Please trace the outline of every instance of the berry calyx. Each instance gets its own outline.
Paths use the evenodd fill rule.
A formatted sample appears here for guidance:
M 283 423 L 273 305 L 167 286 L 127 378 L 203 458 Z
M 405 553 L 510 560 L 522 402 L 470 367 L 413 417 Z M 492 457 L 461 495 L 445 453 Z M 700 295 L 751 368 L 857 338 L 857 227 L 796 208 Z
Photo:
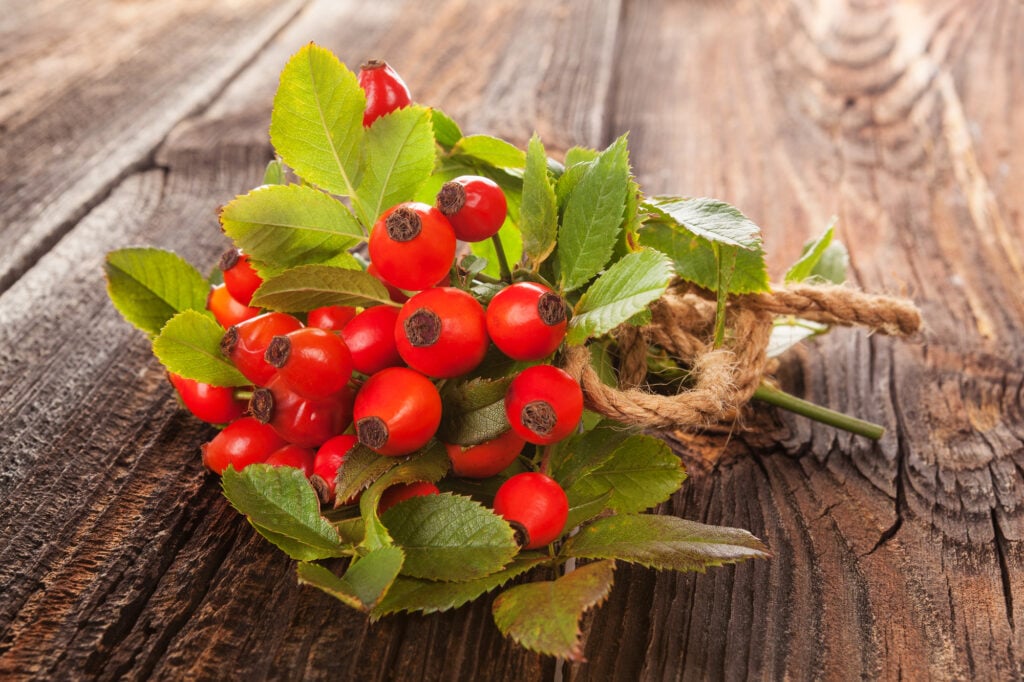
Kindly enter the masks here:
M 471 242 L 481 241 L 490 238 L 498 232 L 507 217 L 507 200 L 501 188 L 491 179 L 479 176 L 461 176 L 444 184 L 438 194 L 436 200 L 436 206 L 449 220 L 458 239 Z
M 399 367 L 385 369 L 371 376 L 363 385 L 356 397 L 353 413 L 358 441 L 383 456 L 397 456 L 409 454 L 424 446 L 433 436 L 440 424 L 441 414 L 441 400 L 437 389 L 427 377 L 411 369 Z
M 433 286 L 448 273 L 454 261 L 456 246 L 456 239 L 450 223 L 436 208 L 421 203 L 407 202 L 393 207 L 384 213 L 373 226 L 368 243 L 370 259 L 381 277 L 393 285 L 405 290 L 418 291 Z
M 266 351 L 274 337 L 302 328 L 302 323 L 297 319 L 284 313 L 270 312 L 250 319 L 231 327 L 225 332 L 220 345 L 222 353 L 229 358 L 240 372 L 257 386 L 265 386 L 276 373 L 277 368 L 265 360 Z
M 253 295 L 263 281 L 251 264 L 248 255 L 235 248 L 230 248 L 221 255 L 219 266 L 223 273 L 224 284 L 233 298 L 247 306 L 250 304 Z
M 236 397 L 234 388 L 215 386 L 183 377 L 173 373 L 168 373 L 169 379 L 176 390 L 186 408 L 195 416 L 205 422 L 216 424 L 223 424 L 231 422 L 243 416 L 247 406 L 247 401 Z
M 516 542 L 524 549 L 536 549 L 551 543 L 561 535 L 568 517 L 568 501 L 565 492 L 553 479 L 541 473 L 527 472 L 510 477 L 498 490 L 495 496 L 493 510 L 513 526 Z
M 278 369 L 278 375 L 292 390 L 306 398 L 323 399 L 338 392 L 348 383 L 352 373 L 352 357 L 342 338 L 332 332 L 308 326 L 273 338 L 265 354 L 265 360 Z
M 302 447 L 292 444 L 288 444 L 273 452 L 263 463 L 274 466 L 285 466 L 295 468 L 303 471 L 304 475 L 308 478 L 312 475 L 315 454 L 312 449 Z
M 203 463 L 209 469 L 219 475 L 230 465 L 238 472 L 250 464 L 263 462 L 276 450 L 286 445 L 286 441 L 270 426 L 252 417 L 243 417 L 231 423 L 221 431 L 209 442 L 201 446 Z
M 367 375 L 372 375 L 388 367 L 402 366 L 403 362 L 396 345 L 395 334 L 396 325 L 399 313 L 399 309 L 386 305 L 369 307 L 357 315 L 342 329 L 341 336 L 350 352 L 354 370 Z
M 366 106 L 363 118 L 363 127 L 368 127 L 379 117 L 410 104 L 411 96 L 409 89 L 395 70 L 382 60 L 370 60 L 361 65 L 358 77 L 358 82 L 366 94 Z
M 251 307 L 234 299 L 224 284 L 212 286 L 208 296 L 206 306 L 221 326 L 227 328 L 258 316 L 261 312 L 261 308 Z
M 583 394 L 578 382 L 561 369 L 548 365 L 535 365 L 525 369 L 512 380 L 505 396 L 505 411 L 512 429 L 528 442 L 540 445 L 548 445 L 561 440 L 574 432 L 582 416 L 583 408 Z
M 436 495 L 440 493 L 439 489 L 434 483 L 423 481 L 418 481 L 410 483 L 402 483 L 393 485 L 387 488 L 382 494 L 378 506 L 378 515 L 382 514 L 395 505 L 403 501 L 420 496 Z
M 327 306 L 316 308 L 308 312 L 307 317 L 307 326 L 314 327 L 331 331 L 341 331 L 343 327 L 358 313 L 354 307 L 346 306 Z
M 398 316 L 395 329 L 395 342 L 399 354 L 409 366 L 431 377 L 444 378 L 459 376 L 473 369 L 483 360 L 488 344 L 484 309 L 472 295 L 460 289 L 449 287 L 437 287 L 420 292 L 404 304 Z
M 565 301 L 546 286 L 532 282 L 517 282 L 499 291 L 491 300 L 486 311 L 486 324 L 489 337 L 502 352 L 513 359 L 522 361 L 539 360 L 554 352 L 565 338 L 567 323 L 567 310 Z
M 312 399 L 304 397 L 292 390 L 281 376 L 276 376 L 265 387 L 255 390 L 248 409 L 256 419 L 271 426 L 284 439 L 290 443 L 309 448 L 318 447 L 331 438 L 342 433 L 352 423 L 353 392 L 347 386 L 333 395 L 320 399 Z
M 451 463 L 452 472 L 458 476 L 466 478 L 487 478 L 503 471 L 515 461 L 525 444 L 525 440 L 514 431 L 510 430 L 495 438 L 473 446 L 465 447 L 455 444 L 445 444 Z
M 310 477 L 310 481 L 323 504 L 329 504 L 335 500 L 337 476 L 350 452 L 358 445 L 358 439 L 352 435 L 338 435 L 323 443 L 317 451 L 313 465 L 313 473 Z M 356 501 L 358 494 L 349 500 L 339 501 L 339 504 L 350 504 Z

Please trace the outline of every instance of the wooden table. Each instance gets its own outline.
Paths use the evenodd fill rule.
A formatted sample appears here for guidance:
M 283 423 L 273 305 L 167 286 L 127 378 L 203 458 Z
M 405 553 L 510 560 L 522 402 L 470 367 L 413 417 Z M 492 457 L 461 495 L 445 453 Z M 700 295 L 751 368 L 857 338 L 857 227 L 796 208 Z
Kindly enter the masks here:
M 442 107 L 472 132 L 489 132 L 522 144 L 535 129 L 557 155 L 575 143 L 601 147 L 629 129 L 633 164 L 645 190 L 719 197 L 737 205 L 762 226 L 775 277 L 836 213 L 857 286 L 913 297 L 925 313 L 926 330 L 909 344 L 845 329 L 791 355 L 779 367 L 783 386 L 801 396 L 887 425 L 889 432 L 878 444 L 761 407 L 730 440 L 708 438 L 689 456 L 718 457 L 716 465 L 699 470 L 663 511 L 693 519 L 748 528 L 771 546 L 775 558 L 689 576 L 620 566 L 609 603 L 585 621 L 587 663 L 564 667 L 569 679 L 908 678 L 1005 679 L 1024 675 L 1024 194 L 1024 7 L 1019 1 L 718 0 L 399 2 L 260 0 L 154 2 L 38 0 L 4 5 L 0 25 L 0 678 L 39 678 L 531 680 L 553 678 L 557 664 L 504 642 L 491 622 L 488 600 L 441 616 L 389 618 L 375 626 L 314 589 L 297 587 L 291 562 L 262 539 L 230 508 L 198 459 L 198 445 L 214 433 L 178 408 L 144 337 L 122 321 L 105 297 L 101 264 L 106 251 L 135 243 L 174 249 L 193 262 L 211 265 L 226 242 L 217 229 L 216 208 L 259 182 L 267 159 L 269 110 L 280 67 L 300 45 L 315 39 L 353 66 L 370 56 L 386 57 L 412 86 L 417 100 Z

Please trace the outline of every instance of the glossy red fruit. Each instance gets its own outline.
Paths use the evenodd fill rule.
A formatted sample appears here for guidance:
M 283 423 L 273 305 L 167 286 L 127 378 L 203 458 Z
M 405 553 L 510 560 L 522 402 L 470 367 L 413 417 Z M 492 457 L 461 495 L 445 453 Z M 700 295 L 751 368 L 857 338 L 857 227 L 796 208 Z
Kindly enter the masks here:
M 253 416 L 260 421 L 269 424 L 284 439 L 290 443 L 304 447 L 313 448 L 318 447 L 331 438 L 342 433 L 352 423 L 353 391 L 347 386 L 337 393 L 324 399 L 312 399 L 306 398 L 293 391 L 281 377 L 277 375 L 263 388 L 258 389 L 254 392 L 249 408 Z
M 488 346 L 484 308 L 472 295 L 460 289 L 449 287 L 439 287 L 425 290 L 417 294 L 404 304 L 398 316 L 395 329 L 395 340 L 398 353 L 410 367 L 434 378 L 449 378 L 464 374 L 475 368 L 482 361 Z
M 497 491 L 494 501 L 494 511 L 503 517 L 513 526 L 517 543 L 524 549 L 537 549 L 554 541 L 562 534 L 568 515 L 568 503 L 566 495 L 556 481 L 541 473 L 528 472 L 512 476 Z
M 230 387 L 219 387 L 185 378 L 173 373 L 168 373 L 169 379 L 177 391 L 185 407 L 195 416 L 201 420 L 209 423 L 220 424 L 231 422 L 243 416 L 247 406 L 247 401 L 235 397 L 235 389 Z
M 444 184 L 437 196 L 436 206 L 449 220 L 458 239 L 470 242 L 476 242 L 488 239 L 497 233 L 505 220 L 507 213 L 507 202 L 504 193 L 496 183 L 488 178 L 479 176 L 461 176 Z
M 531 282 L 519 282 L 502 289 L 491 299 L 486 312 L 486 324 L 489 337 L 502 352 L 513 359 L 523 361 L 538 360 L 546 357 L 556 350 L 565 337 L 567 324 L 566 304 L 563 299 L 546 286 Z
M 347 306 L 326 306 L 311 310 L 307 315 L 307 326 L 333 331 L 341 331 L 346 324 L 357 314 L 357 310 L 353 307 Z
M 409 299 L 409 296 L 405 294 L 402 290 L 385 280 L 380 274 L 375 264 L 371 263 L 367 268 L 367 272 L 382 282 L 387 290 L 390 298 L 394 302 L 399 303 L 403 303 Z
M 502 435 L 474 446 L 466 447 L 455 444 L 445 444 L 452 466 L 452 471 L 455 475 L 466 478 L 485 478 L 496 475 L 513 463 L 525 445 L 525 440 L 510 429 Z
M 302 328 L 301 322 L 292 316 L 278 312 L 270 312 L 245 321 L 231 327 L 226 331 L 221 341 L 220 347 L 223 354 L 228 357 L 240 372 L 257 386 L 265 386 L 276 373 L 277 369 L 265 360 L 266 351 L 274 337 Z
M 274 466 L 286 466 L 302 470 L 304 474 L 307 478 L 311 476 L 313 471 L 315 452 L 311 449 L 292 444 L 288 444 L 273 452 L 263 463 Z
M 378 514 L 382 514 L 389 509 L 400 502 L 416 497 L 421 496 L 436 495 L 440 493 L 439 488 L 433 483 L 422 481 L 417 482 L 398 484 L 391 486 L 384 491 L 378 505 Z
M 388 367 L 396 367 L 404 364 L 396 346 L 395 329 L 400 309 L 387 305 L 369 307 L 354 317 L 342 330 L 341 335 L 350 352 L 354 370 L 367 375 L 372 375 Z
M 294 391 L 304 397 L 314 399 L 323 399 L 340 391 L 348 382 L 351 377 L 353 368 L 351 355 L 343 340 L 335 333 L 317 328 L 307 327 L 274 337 L 265 354 L 265 360 L 278 369 L 278 375 Z
M 358 443 L 358 439 L 353 435 L 340 435 L 332 438 L 322 444 L 316 453 L 313 466 L 313 473 L 309 478 L 324 505 L 334 501 L 335 497 L 337 475 L 348 455 Z M 351 499 L 340 502 L 342 504 L 352 504 L 358 499 L 357 495 Z
M 263 462 L 276 450 L 286 445 L 286 441 L 277 434 L 274 429 L 252 417 L 242 417 L 228 425 L 209 442 L 201 446 L 203 461 L 206 467 L 218 474 L 222 474 L 229 465 L 239 471 L 250 464 Z
M 441 401 L 438 391 L 428 378 L 413 370 L 401 366 L 382 370 L 369 378 L 357 393 L 353 414 L 359 441 L 379 454 L 387 456 L 399 456 L 409 454 L 424 446 L 433 436 L 440 424 L 441 414 Z
M 406 202 L 391 208 L 378 219 L 370 233 L 368 245 L 370 258 L 380 276 L 390 284 L 405 290 L 418 291 L 433 286 L 448 273 L 454 261 L 456 246 L 455 235 L 448 220 L 435 208 L 422 203 Z
M 206 307 L 210 311 L 221 326 L 227 328 L 258 316 L 261 312 L 260 308 L 247 306 L 233 298 L 223 283 L 212 287 L 208 296 Z
M 363 126 L 369 126 L 379 117 L 410 104 L 411 96 L 409 89 L 399 75 L 386 62 L 379 60 L 370 60 L 362 65 L 358 77 L 358 81 L 366 95 L 366 106 L 363 119 Z
M 223 273 L 224 284 L 234 299 L 248 306 L 254 293 L 259 287 L 263 281 L 251 264 L 248 256 L 238 249 L 230 248 L 220 257 L 219 266 Z
M 583 395 L 578 382 L 561 369 L 548 365 L 536 365 L 525 369 L 511 381 L 505 399 L 506 415 L 513 430 L 528 442 L 540 445 L 547 445 L 561 440 L 574 432 L 582 416 L 583 408 Z

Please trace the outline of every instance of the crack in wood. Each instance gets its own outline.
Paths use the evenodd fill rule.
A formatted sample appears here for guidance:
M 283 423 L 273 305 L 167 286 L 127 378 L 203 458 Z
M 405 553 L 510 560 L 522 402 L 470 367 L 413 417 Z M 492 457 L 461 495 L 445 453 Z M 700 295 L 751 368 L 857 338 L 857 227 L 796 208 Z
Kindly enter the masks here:
M 991 518 L 994 535 L 994 547 L 997 556 L 1007 621 L 1011 630 L 1015 630 L 1014 613 L 1014 604 L 1011 571 L 1007 557 L 1007 540 L 1002 530 L 998 517 L 997 509 L 993 507 L 991 511 Z

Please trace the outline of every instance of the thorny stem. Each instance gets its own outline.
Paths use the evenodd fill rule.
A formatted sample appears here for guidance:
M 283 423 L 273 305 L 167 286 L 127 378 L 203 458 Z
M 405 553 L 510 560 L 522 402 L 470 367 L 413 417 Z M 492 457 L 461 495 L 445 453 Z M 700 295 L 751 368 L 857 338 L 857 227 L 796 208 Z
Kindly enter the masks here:
M 493 244 L 498 258 L 502 281 L 508 283 L 512 283 L 512 274 L 500 238 L 498 234 L 494 234 L 491 238 Z
M 885 428 L 880 425 L 865 421 L 815 404 L 796 397 L 766 383 L 762 382 L 753 395 L 753 398 L 776 406 L 825 424 L 859 435 L 875 440 L 881 439 L 885 432 Z

